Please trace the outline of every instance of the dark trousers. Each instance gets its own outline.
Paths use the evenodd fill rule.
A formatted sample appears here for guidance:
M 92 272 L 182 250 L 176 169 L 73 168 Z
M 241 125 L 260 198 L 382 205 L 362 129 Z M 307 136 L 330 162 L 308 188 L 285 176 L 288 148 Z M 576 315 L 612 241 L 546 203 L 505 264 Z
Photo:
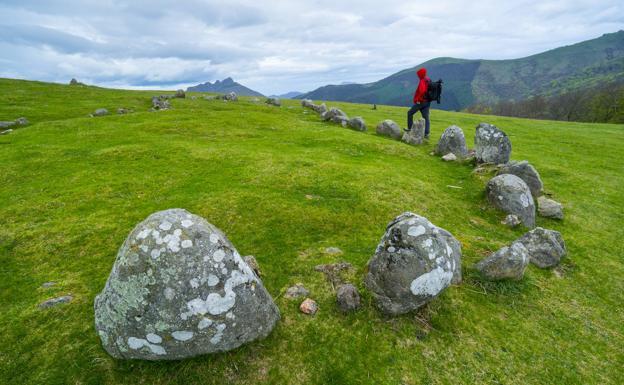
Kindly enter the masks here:
M 413 124 L 413 116 L 419 111 L 421 112 L 422 116 L 425 120 L 425 136 L 429 136 L 430 130 L 430 120 L 429 118 L 430 102 L 424 102 L 422 103 L 418 103 L 413 105 L 409 110 L 407 114 L 407 125 L 408 123 L 407 129 L 410 130 Z

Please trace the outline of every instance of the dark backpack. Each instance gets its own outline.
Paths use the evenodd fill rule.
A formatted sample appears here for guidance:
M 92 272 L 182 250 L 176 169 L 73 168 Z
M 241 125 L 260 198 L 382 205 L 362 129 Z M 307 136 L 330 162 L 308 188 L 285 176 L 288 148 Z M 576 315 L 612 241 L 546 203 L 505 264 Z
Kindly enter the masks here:
M 440 104 L 441 95 L 442 91 L 442 84 L 443 82 L 440 78 L 439 80 L 434 82 L 430 80 L 428 80 L 428 88 L 425 96 L 426 100 L 431 101 L 431 102 L 436 101 L 438 105 L 439 104 Z

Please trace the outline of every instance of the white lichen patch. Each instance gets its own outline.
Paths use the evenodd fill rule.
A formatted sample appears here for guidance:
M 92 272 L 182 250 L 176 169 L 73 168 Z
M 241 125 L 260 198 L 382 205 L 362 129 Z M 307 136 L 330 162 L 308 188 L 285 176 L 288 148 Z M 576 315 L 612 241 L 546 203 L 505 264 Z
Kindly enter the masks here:
M 187 239 L 188 240 L 183 240 L 181 243 L 182 248 L 189 248 L 193 246 L 193 245 L 192 241 Z
M 166 299 L 171 300 L 173 299 L 175 295 L 175 291 L 171 288 L 167 287 L 166 289 L 165 287 L 164 294 Z
M 199 330 L 202 330 L 212 325 L 213 321 L 208 318 L 205 318 L 205 317 L 201 319 L 197 326 Z
M 194 288 L 198 288 L 199 286 L 199 280 L 196 278 L 192 278 L 189 283 L 190 283 L 191 287 Z
M 175 339 L 183 342 L 189 340 L 194 337 L 192 336 L 195 334 L 191 331 L 175 331 L 171 333 L 171 336 Z
M 391 246 L 387 249 L 388 252 L 393 253 L 396 251 L 395 247 Z
M 414 237 L 416 237 L 422 235 L 426 233 L 426 230 L 424 226 L 420 225 L 416 226 L 410 226 L 408 229 L 408 235 Z
M 147 340 L 134 337 L 129 337 L 127 341 L 129 347 L 134 350 L 138 350 L 144 347 L 149 348 L 152 353 L 158 355 L 165 355 L 166 353 L 165 349 L 161 346 L 149 343 Z
M 437 267 L 437 268 L 416 278 L 411 282 L 410 289 L 414 295 L 418 295 L 435 296 L 450 284 L 453 276 L 452 272 L 446 271 L 441 267 Z
M 148 236 L 150 235 L 151 231 L 150 229 L 143 229 L 137 236 L 138 239 L 144 239 Z
M 423 248 L 427 248 L 427 249 L 432 247 L 433 243 L 432 239 L 430 238 L 427 239 L 421 243 L 421 245 Z
M 216 262 L 220 262 L 224 259 L 225 255 L 225 254 L 224 250 L 220 249 L 219 249 L 215 251 L 213 255 L 213 260 Z
M 168 221 L 162 221 L 164 222 L 160 223 L 159 228 L 162 230 L 167 231 L 171 229 L 172 225 L 173 224 Z
M 209 237 L 210 242 L 214 244 L 217 244 L 219 240 L 219 236 L 218 235 L 213 233 Z
M 529 199 L 527 195 L 523 193 L 523 194 L 520 195 L 520 200 L 523 207 L 529 207 Z
M 181 221 L 181 225 L 185 228 L 187 228 L 193 225 L 193 222 L 190 220 L 186 219 Z
M 208 275 L 207 284 L 211 287 L 216 285 L 219 283 L 219 279 L 216 275 L 212 274 L 210 274 Z
M 453 253 L 453 251 L 451 247 L 447 244 L 446 247 L 446 252 L 447 256 L 451 257 Z
M 158 335 L 153 333 L 148 333 L 146 336 L 147 341 L 154 344 L 159 344 L 162 342 L 162 338 Z

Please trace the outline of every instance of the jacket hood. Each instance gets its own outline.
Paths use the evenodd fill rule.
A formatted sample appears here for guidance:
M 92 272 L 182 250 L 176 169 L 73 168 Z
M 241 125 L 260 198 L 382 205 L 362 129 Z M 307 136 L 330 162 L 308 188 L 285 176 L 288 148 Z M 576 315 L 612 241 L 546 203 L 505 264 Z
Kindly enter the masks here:
M 426 68 L 420 68 L 417 72 L 417 74 L 420 79 L 424 79 L 426 77 L 427 73 L 427 72 Z

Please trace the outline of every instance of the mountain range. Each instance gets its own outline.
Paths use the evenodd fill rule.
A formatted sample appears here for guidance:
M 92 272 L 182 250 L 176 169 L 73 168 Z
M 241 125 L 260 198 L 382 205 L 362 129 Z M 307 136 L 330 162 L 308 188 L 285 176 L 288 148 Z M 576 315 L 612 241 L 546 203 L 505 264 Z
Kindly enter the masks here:
M 208 82 L 187 88 L 187 92 L 202 92 L 223 93 L 221 94 L 227 93 L 234 92 L 238 95 L 249 96 L 255 96 L 262 97 L 262 94 L 234 81 L 231 77 L 229 77 L 221 81 L 218 80 L 213 83 Z
M 411 105 L 413 93 L 418 79 L 415 72 L 418 68 L 425 67 L 431 80 L 444 79 L 442 103 L 433 107 L 446 110 L 460 110 L 475 104 L 490 104 L 505 100 L 521 100 L 538 95 L 550 96 L 590 87 L 596 87 L 609 82 L 624 82 L 624 31 L 617 32 L 604 35 L 598 38 L 571 45 L 558 48 L 524 58 L 508 60 L 476 60 L 452 58 L 437 58 L 394 74 L 376 82 L 365 84 L 328 85 L 296 97 L 300 99 L 329 100 L 363 103 L 372 103 L 405 106 Z

